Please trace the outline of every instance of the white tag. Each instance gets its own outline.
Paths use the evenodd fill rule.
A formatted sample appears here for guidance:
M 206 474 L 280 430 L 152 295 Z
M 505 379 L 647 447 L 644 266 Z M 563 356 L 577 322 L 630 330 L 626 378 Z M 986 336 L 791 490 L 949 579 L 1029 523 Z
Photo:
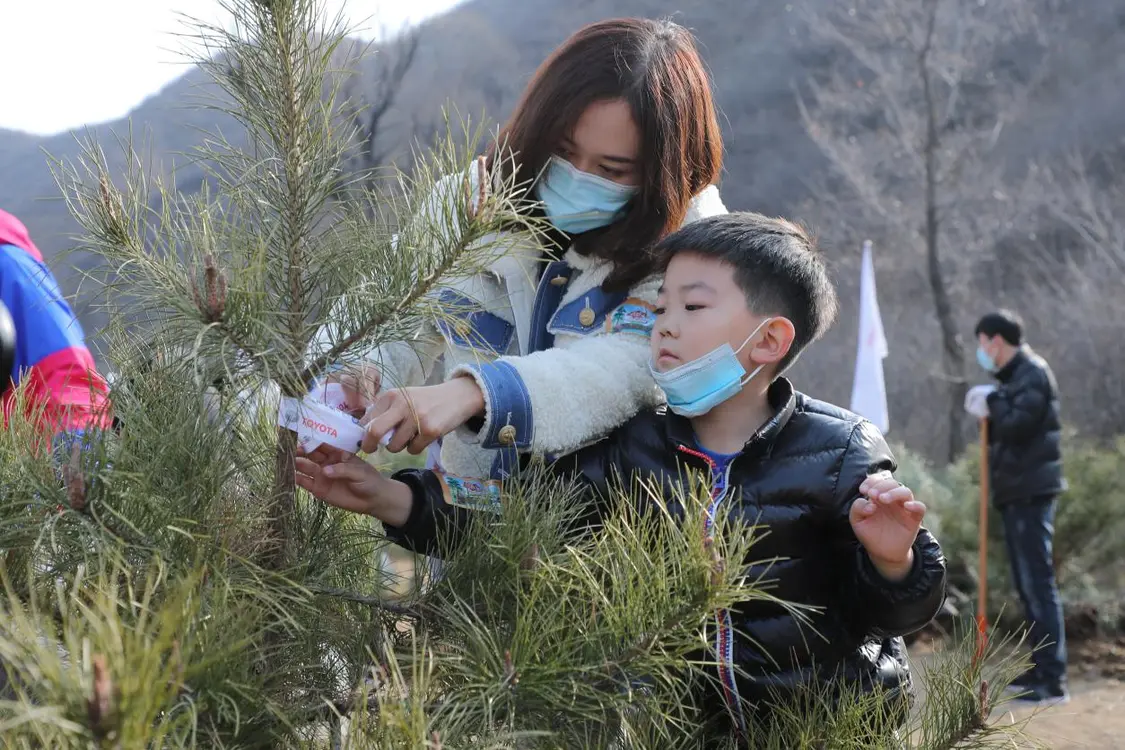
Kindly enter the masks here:
M 320 393 L 315 392 L 302 399 L 284 398 L 279 402 L 278 426 L 297 432 L 299 446 L 306 452 L 311 452 L 323 443 L 351 453 L 359 452 L 366 429 L 351 415 L 319 400 Z M 393 429 L 380 440 L 381 445 L 387 445 L 393 437 Z
M 282 399 L 279 405 L 278 425 L 297 432 L 299 446 L 308 453 L 323 443 L 351 453 L 359 451 L 365 431 L 358 421 L 345 412 L 337 410 L 317 401 L 312 396 L 301 400 L 289 398 Z
M 332 382 L 325 382 L 317 385 L 309 395 L 319 402 L 325 404 L 334 409 L 342 411 L 350 411 L 345 395 L 344 388 L 340 383 Z

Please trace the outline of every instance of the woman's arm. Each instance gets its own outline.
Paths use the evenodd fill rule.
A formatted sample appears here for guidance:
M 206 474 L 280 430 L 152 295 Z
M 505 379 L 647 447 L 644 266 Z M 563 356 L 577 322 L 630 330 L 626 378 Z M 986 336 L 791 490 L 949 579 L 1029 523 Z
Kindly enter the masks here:
M 419 454 L 429 443 L 454 430 L 463 442 L 476 443 L 489 450 L 511 447 L 537 453 L 565 454 L 604 436 L 644 409 L 660 403 L 662 397 L 651 376 L 649 340 L 655 316 L 653 306 L 659 283 L 654 280 L 634 289 L 630 297 L 602 306 L 606 298 L 595 288 L 560 309 L 554 320 L 557 338 L 553 348 L 524 356 L 505 356 L 492 361 L 462 364 L 452 368 L 443 384 L 383 392 L 370 411 L 364 450 L 375 447 L 386 434 L 395 432 L 387 447 L 393 452 L 406 449 Z M 580 315 L 587 303 L 599 310 L 591 323 Z
M 656 317 L 653 310 L 659 282 L 654 279 L 632 290 L 628 299 L 607 313 L 599 332 L 578 336 L 559 336 L 553 348 L 521 357 L 502 357 L 491 363 L 458 366 L 449 373 L 448 378 L 469 377 L 475 382 L 483 398 L 483 424 L 475 425 L 476 431 L 461 429 L 458 434 L 470 441 L 479 441 L 484 448 L 493 449 L 512 445 L 532 452 L 567 453 L 608 434 L 644 409 L 658 404 L 662 399 L 649 370 L 651 329 Z

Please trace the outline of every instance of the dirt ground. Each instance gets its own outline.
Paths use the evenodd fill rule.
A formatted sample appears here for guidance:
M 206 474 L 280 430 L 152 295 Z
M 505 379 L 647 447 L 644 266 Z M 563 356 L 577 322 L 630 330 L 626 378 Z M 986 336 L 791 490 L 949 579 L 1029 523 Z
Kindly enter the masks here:
M 1125 750 L 1125 635 L 1113 639 L 1092 640 L 1069 644 L 1069 675 L 1071 698 L 1069 704 L 1048 708 L 1021 707 L 1017 702 L 1007 702 L 991 715 L 991 723 L 1021 723 L 1030 742 L 1009 746 L 1013 748 L 1056 748 L 1060 750 Z M 912 659 L 916 666 L 925 662 L 934 646 L 933 642 L 919 642 L 911 647 Z M 920 700 L 925 700 L 923 680 L 917 684 Z
M 1084 679 L 1071 682 L 1072 699 L 1068 705 L 1039 710 L 1031 719 L 1026 732 L 1048 747 L 1063 750 L 1125 748 L 1125 682 L 1113 680 L 1088 681 Z M 1031 714 L 1031 709 L 1006 712 L 1005 720 L 1021 719 Z
M 1083 643 L 1071 646 L 1071 673 L 1070 678 L 1071 700 L 1067 705 L 1037 710 L 1021 709 L 1002 712 L 993 718 L 1001 720 L 1019 720 L 1031 716 L 1027 733 L 1048 747 L 1063 750 L 1111 750 L 1125 747 L 1125 636 L 1115 640 Z

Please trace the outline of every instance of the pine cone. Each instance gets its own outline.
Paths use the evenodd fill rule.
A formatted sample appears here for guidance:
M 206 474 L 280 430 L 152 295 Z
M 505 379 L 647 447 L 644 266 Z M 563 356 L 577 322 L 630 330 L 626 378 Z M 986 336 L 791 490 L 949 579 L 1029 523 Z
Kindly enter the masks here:
M 72 446 L 70 461 L 63 469 L 64 479 L 68 503 L 73 510 L 81 511 L 85 508 L 87 500 L 87 488 L 81 464 L 81 446 L 76 440 Z
M 211 324 L 221 321 L 224 313 L 227 296 L 227 282 L 222 270 L 218 268 L 213 255 L 209 254 L 204 256 L 203 277 L 203 286 L 202 290 L 193 278 L 192 291 L 193 298 L 202 315 L 205 322 Z
M 105 737 L 108 732 L 108 724 L 112 707 L 111 699 L 113 687 L 104 656 L 96 653 L 93 657 L 93 679 L 92 694 L 87 703 L 87 708 L 90 730 L 99 738 Z
M 714 537 L 709 535 L 704 540 L 704 549 L 710 551 L 711 563 L 711 569 L 710 582 L 713 587 L 718 587 L 722 582 L 725 571 L 725 563 L 721 557 L 714 543 Z
M 128 234 L 124 217 L 124 211 L 120 195 L 103 173 L 100 177 L 99 186 L 102 205 L 104 213 L 106 233 L 118 244 L 125 245 L 128 241 Z
M 542 562 L 540 557 L 538 544 L 532 543 L 521 559 L 519 569 L 526 571 L 533 571 L 537 569 L 541 566 Z

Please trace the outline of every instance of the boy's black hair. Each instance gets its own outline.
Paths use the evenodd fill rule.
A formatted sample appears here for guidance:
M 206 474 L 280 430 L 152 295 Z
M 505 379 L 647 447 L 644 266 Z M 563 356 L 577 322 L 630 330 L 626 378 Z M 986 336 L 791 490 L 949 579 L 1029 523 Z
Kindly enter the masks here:
M 991 338 L 999 335 L 1004 341 L 1013 346 L 1021 346 L 1023 342 L 1023 321 L 1017 314 L 1009 310 L 1002 309 L 983 316 L 977 324 L 974 335 L 978 336 L 982 334 Z
M 809 344 L 819 338 L 832 325 L 838 310 L 837 295 L 824 263 L 808 233 L 801 226 L 786 220 L 749 212 L 736 212 L 709 217 L 694 222 L 668 236 L 655 247 L 662 270 L 666 268 L 672 257 L 679 253 L 690 252 L 716 259 L 733 267 L 735 282 L 745 293 L 750 310 L 761 316 L 776 315 L 790 319 L 795 329 L 795 338 L 789 351 L 778 363 L 777 374 L 783 372 Z

